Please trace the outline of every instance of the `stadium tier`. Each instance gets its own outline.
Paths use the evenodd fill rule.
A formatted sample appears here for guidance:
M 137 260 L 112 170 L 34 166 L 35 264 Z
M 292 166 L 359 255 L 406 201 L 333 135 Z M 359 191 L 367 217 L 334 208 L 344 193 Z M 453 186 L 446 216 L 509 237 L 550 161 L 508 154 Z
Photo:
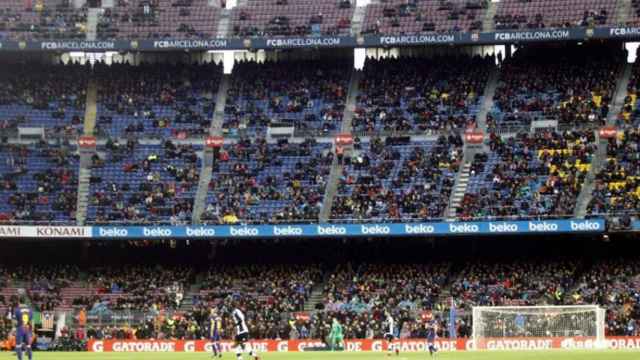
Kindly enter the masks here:
M 488 58 L 459 56 L 461 57 L 437 57 L 426 60 L 422 58 L 392 58 L 376 60 L 371 59 L 366 62 L 359 86 L 360 92 L 352 125 L 354 133 L 414 132 L 421 133 L 427 131 L 435 132 L 452 129 L 464 129 L 475 125 L 475 119 L 488 77 L 493 67 L 492 60 Z
M 205 211 L 201 218 L 207 223 L 221 224 L 287 222 L 317 222 L 322 203 L 333 155 L 330 150 L 332 145 L 325 143 L 317 143 L 312 139 L 297 143 L 281 140 L 276 144 L 269 144 L 263 139 L 241 139 L 228 150 L 223 150 L 216 154 L 209 185 Z
M 410 219 L 441 218 L 448 204 L 448 200 L 462 156 L 462 138 L 453 135 L 449 137 L 441 136 L 437 141 L 427 142 L 412 142 L 410 138 L 388 138 L 384 141 L 374 138 L 369 142 L 357 143 L 353 154 L 344 159 L 344 167 L 332 209 L 332 221 L 406 221 Z
M 340 130 L 345 103 L 349 85 L 349 79 L 351 72 L 349 63 L 345 61 L 337 61 L 299 60 L 258 64 L 254 62 L 244 62 L 237 64 L 233 74 L 225 108 L 224 128 L 226 133 L 233 136 L 237 135 L 264 136 L 269 126 L 287 127 L 292 125 L 298 133 L 320 135 L 334 134 Z

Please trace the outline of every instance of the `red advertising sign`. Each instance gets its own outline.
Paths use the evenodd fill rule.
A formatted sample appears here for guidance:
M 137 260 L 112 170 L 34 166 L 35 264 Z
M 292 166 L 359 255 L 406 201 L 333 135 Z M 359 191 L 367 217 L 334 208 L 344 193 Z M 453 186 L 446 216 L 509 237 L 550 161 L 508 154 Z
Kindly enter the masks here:
M 470 144 L 480 144 L 483 142 L 484 138 L 484 134 L 479 130 L 474 130 L 472 131 L 466 131 L 464 135 L 465 141 L 466 142 Z
M 80 148 L 95 148 L 97 144 L 97 139 L 93 136 L 80 136 L 78 140 L 78 144 Z
M 335 143 L 338 145 L 351 145 L 353 142 L 353 137 L 351 134 L 347 133 L 340 133 L 342 134 L 338 134 L 335 139 Z
M 87 350 L 91 352 L 212 352 L 212 342 L 200 340 L 90 340 L 87 345 Z M 520 351 L 533 351 L 553 349 L 592 349 L 597 348 L 595 338 L 574 337 L 556 337 L 554 338 L 500 338 L 483 340 L 480 348 L 489 351 L 511 350 Z M 269 352 L 302 352 L 306 349 L 323 347 L 324 343 L 319 340 L 256 340 L 249 343 L 252 349 L 260 353 Z M 387 350 L 387 341 L 381 340 L 362 339 L 362 340 L 345 340 L 345 352 L 382 352 Z M 438 339 L 434 342 L 438 350 L 446 352 L 476 350 L 472 339 Z M 640 337 L 608 337 L 606 341 L 606 348 L 613 350 L 640 350 Z M 426 340 L 422 339 L 402 339 L 394 342 L 401 352 L 424 352 L 428 351 Z M 221 341 L 221 348 L 223 352 L 234 352 L 233 341 Z
M 604 139 L 606 139 L 615 138 L 617 134 L 617 130 L 615 126 L 605 126 L 599 129 L 599 136 Z
M 205 139 L 205 143 L 206 147 L 211 148 L 218 148 L 222 147 L 224 142 L 224 138 L 221 136 L 210 136 Z

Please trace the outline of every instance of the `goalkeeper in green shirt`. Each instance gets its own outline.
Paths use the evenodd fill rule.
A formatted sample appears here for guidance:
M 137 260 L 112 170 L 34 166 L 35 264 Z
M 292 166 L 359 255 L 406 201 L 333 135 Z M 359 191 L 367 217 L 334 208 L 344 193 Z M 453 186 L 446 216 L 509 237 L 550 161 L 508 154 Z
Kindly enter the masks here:
M 332 351 L 335 351 L 337 347 L 341 350 L 344 350 L 344 341 L 343 330 L 342 326 L 337 319 L 338 318 L 333 318 L 333 321 L 330 334 L 329 335 L 330 342 Z

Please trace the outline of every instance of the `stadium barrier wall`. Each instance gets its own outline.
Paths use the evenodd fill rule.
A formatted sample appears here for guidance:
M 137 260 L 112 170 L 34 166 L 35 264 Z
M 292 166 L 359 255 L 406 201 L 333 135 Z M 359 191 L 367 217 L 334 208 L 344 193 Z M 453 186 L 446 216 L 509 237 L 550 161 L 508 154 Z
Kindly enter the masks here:
M 212 343 L 204 340 L 89 340 L 87 344 L 87 351 L 92 352 L 212 352 Z M 533 351 L 555 349 L 596 349 L 594 339 L 578 338 L 516 338 L 504 339 L 487 339 L 487 351 L 501 351 L 505 350 L 520 351 Z M 250 341 L 251 347 L 261 353 L 268 352 L 302 352 L 324 347 L 325 345 L 321 340 L 262 340 Z M 364 340 L 345 340 L 345 352 L 381 352 L 387 350 L 387 341 L 381 340 L 362 339 Z M 437 339 L 434 344 L 440 351 L 449 352 L 474 350 L 473 339 Z M 610 350 L 640 350 L 640 337 L 608 337 L 606 347 Z M 422 339 L 401 339 L 393 342 L 399 347 L 401 352 L 421 352 L 428 351 L 426 340 Z M 221 341 L 220 345 L 223 352 L 234 352 L 233 341 Z
M 175 239 L 182 238 L 194 239 L 203 238 L 253 238 L 316 237 L 362 237 L 385 236 L 426 236 L 485 235 L 510 234 L 569 233 L 599 233 L 605 231 L 605 219 L 573 219 L 571 220 L 508 221 L 462 222 L 406 223 L 337 224 L 322 224 L 244 225 L 182 226 L 28 226 L 0 225 L 0 238 L 79 238 L 112 239 L 161 238 Z
M 557 29 L 529 29 L 513 31 L 478 32 L 462 32 L 438 34 L 404 35 L 321 36 L 266 38 L 262 37 L 242 38 L 139 40 L 120 40 L 116 41 L 98 40 L 94 41 L 74 40 L 32 41 L 14 41 L 6 40 L 0 41 L 0 51 L 90 51 L 94 52 L 109 51 L 164 51 L 187 50 L 235 50 L 313 48 L 327 48 L 388 47 L 421 45 L 487 45 L 553 41 L 581 41 L 591 39 L 609 39 L 630 41 L 640 39 L 640 27 L 598 27 L 592 28 L 577 27 Z

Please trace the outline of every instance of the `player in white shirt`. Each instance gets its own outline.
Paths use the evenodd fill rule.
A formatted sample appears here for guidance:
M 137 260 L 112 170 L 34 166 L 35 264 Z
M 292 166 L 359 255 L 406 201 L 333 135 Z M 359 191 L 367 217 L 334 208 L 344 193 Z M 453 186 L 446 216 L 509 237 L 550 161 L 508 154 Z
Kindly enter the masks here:
M 238 360 L 242 360 L 243 359 L 242 355 L 248 348 L 249 354 L 254 360 L 258 360 L 260 359 L 257 353 L 247 343 L 249 339 L 249 330 L 246 324 L 245 316 L 239 305 L 236 305 L 232 313 L 232 317 L 234 322 L 236 331 L 235 342 L 236 355 Z
M 388 309 L 385 313 L 385 319 L 383 325 L 385 331 L 384 338 L 387 340 L 388 344 L 387 343 L 388 356 L 391 356 L 394 351 L 394 349 L 397 356 L 399 355 L 399 348 L 392 343 L 395 339 L 395 321 Z

